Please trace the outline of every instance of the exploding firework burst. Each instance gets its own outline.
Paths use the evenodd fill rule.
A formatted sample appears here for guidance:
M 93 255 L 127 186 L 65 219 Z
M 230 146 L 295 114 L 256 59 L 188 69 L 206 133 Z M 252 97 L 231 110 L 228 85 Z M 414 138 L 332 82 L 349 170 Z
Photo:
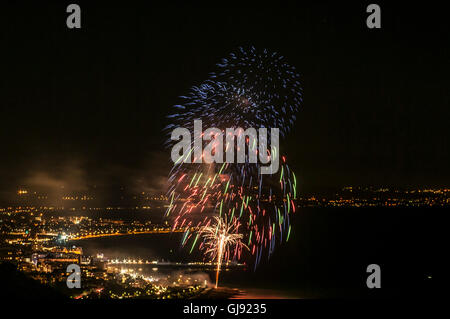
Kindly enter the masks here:
M 228 261 L 233 257 L 238 258 L 243 248 L 249 248 L 244 244 L 242 243 L 243 235 L 239 233 L 239 224 L 236 218 L 229 223 L 226 218 L 214 217 L 214 224 L 208 224 L 200 228 L 198 233 L 204 240 L 204 244 L 202 247 L 205 252 L 205 255 L 209 256 L 211 260 L 216 260 L 216 282 L 215 286 L 217 289 L 219 275 L 222 263 Z
M 244 102 L 248 100 L 252 103 L 240 103 L 245 105 L 250 104 L 249 107 L 242 108 L 242 112 L 249 113 L 254 119 L 252 125 L 275 127 L 279 128 L 283 137 L 290 130 L 296 119 L 296 114 L 302 101 L 302 92 L 300 82 L 300 76 L 294 67 L 285 62 L 284 57 L 275 52 L 271 52 L 266 49 L 259 51 L 252 47 L 249 50 L 245 50 L 241 47 L 217 64 L 217 70 L 210 74 L 210 78 L 217 82 L 222 82 L 227 83 L 229 87 L 239 88 L 243 92 Z

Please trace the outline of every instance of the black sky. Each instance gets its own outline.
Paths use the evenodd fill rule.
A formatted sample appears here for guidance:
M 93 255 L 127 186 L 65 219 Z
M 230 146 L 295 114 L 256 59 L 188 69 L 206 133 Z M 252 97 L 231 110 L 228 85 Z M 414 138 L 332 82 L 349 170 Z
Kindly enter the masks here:
M 345 185 L 448 186 L 450 174 L 450 159 L 448 126 L 450 95 L 448 90 L 450 65 L 448 25 L 444 9 L 432 4 L 416 7 L 411 4 L 382 5 L 382 30 L 368 30 L 365 24 L 367 3 L 353 4 L 323 4 L 291 6 L 282 5 L 213 7 L 175 6 L 160 8 L 125 2 L 120 5 L 80 2 L 82 13 L 82 30 L 69 30 L 66 25 L 65 3 L 38 3 L 40 4 L 1 3 L 1 51 L 0 140 L 2 153 L 0 159 L 0 186 L 4 189 L 26 184 L 38 174 L 45 174 L 50 179 L 63 180 L 72 167 L 78 171 L 86 184 L 121 184 L 157 189 L 168 172 L 170 158 L 168 152 L 164 153 L 162 129 L 168 121 L 164 118 L 179 96 L 204 79 L 219 60 L 240 46 L 252 45 L 281 53 L 302 75 L 304 101 L 294 131 L 283 145 L 304 189 Z

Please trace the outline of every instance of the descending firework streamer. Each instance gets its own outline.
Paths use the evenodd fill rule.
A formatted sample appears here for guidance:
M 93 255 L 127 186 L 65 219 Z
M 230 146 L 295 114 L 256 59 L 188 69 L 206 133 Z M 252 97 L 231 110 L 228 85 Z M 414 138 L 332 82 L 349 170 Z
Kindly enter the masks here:
M 190 245 L 191 252 L 196 248 L 203 249 L 208 241 L 200 235 L 200 230 L 217 217 L 240 226 L 233 229 L 242 233 L 242 240 L 250 247 L 248 252 L 237 251 L 232 257 L 251 263 L 256 267 L 264 256 L 270 257 L 278 243 L 288 240 L 291 232 L 290 217 L 295 211 L 296 188 L 297 184 L 295 173 L 288 166 L 286 158 L 275 145 L 267 145 L 267 159 L 281 158 L 279 170 L 273 174 L 264 175 L 259 173 L 261 163 L 250 163 L 248 153 L 243 163 L 185 163 L 186 157 L 195 162 L 195 148 L 206 146 L 211 141 L 203 141 L 203 145 L 191 144 L 190 151 L 178 160 L 170 171 L 168 195 L 171 200 L 165 216 L 174 220 L 174 228 L 186 228 L 181 245 Z M 265 50 L 259 51 L 252 47 L 248 50 L 240 48 L 217 64 L 217 68 L 202 84 L 192 87 L 186 95 L 180 97 L 182 101 L 174 106 L 175 112 L 168 116 L 173 122 L 166 127 L 167 133 L 178 127 L 184 127 L 193 132 L 194 120 L 202 120 L 203 126 L 219 128 L 225 135 L 225 128 L 279 128 L 281 137 L 285 136 L 293 126 L 302 98 L 299 76 L 294 67 L 287 64 L 282 56 Z M 246 147 L 249 152 L 258 152 L 254 140 L 246 139 Z M 224 144 L 224 151 L 231 147 L 236 151 L 237 145 Z M 166 145 L 172 146 L 174 142 L 169 138 Z M 213 133 L 209 138 L 213 142 L 216 137 Z

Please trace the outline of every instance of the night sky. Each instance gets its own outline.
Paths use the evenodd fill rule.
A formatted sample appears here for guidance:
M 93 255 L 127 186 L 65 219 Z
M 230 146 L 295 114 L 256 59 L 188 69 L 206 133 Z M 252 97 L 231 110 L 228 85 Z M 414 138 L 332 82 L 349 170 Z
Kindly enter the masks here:
M 253 46 L 279 52 L 301 73 L 304 101 L 294 130 L 282 146 L 298 176 L 300 191 L 348 185 L 382 185 L 402 187 L 431 186 L 447 186 L 450 177 L 449 104 L 450 44 L 445 11 L 437 6 L 415 7 L 411 4 L 394 7 L 381 3 L 382 30 L 370 30 L 365 25 L 367 3 L 306 5 L 297 7 L 280 6 L 176 7 L 122 6 L 81 2 L 82 30 L 66 28 L 67 4 L 2 4 L 0 19 L 1 48 L 0 117 L 0 189 L 5 190 L 30 185 L 68 183 L 75 188 L 90 185 L 123 185 L 159 192 L 170 167 L 170 152 L 163 148 L 164 136 L 160 130 L 169 122 L 165 117 L 191 86 L 200 84 L 220 59 L 241 46 Z

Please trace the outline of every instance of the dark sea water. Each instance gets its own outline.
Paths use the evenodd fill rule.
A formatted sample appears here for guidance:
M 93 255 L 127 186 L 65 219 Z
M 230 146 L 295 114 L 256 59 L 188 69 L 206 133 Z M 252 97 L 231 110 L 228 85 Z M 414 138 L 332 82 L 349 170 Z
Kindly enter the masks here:
M 298 210 L 292 219 L 292 232 L 289 241 L 278 248 L 269 260 L 263 260 L 257 269 L 233 269 L 220 273 L 220 285 L 241 289 L 246 297 L 295 298 L 376 297 L 429 297 L 438 294 L 442 280 L 439 276 L 438 268 L 444 253 L 444 233 L 446 209 L 400 208 L 303 208 Z M 181 234 L 155 234 L 99 238 L 80 241 L 75 244 L 82 246 L 85 254 L 95 254 L 100 251 L 109 257 L 127 257 L 185 262 L 201 260 L 201 256 L 195 251 L 189 255 L 189 249 L 180 247 Z M 368 289 L 366 285 L 367 266 L 374 263 L 381 266 L 381 289 Z M 206 274 L 214 280 L 214 272 L 196 269 L 195 272 Z M 158 268 L 162 273 L 167 270 Z

